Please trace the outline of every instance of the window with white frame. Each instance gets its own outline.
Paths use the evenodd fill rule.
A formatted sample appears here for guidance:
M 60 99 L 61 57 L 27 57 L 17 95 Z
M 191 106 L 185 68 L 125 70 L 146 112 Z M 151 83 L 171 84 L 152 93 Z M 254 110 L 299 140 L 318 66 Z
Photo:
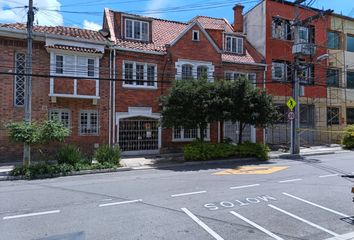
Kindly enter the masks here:
M 275 81 L 286 81 L 287 77 L 287 64 L 284 62 L 272 62 L 272 80 Z
M 57 54 L 53 53 L 53 58 L 55 62 L 52 64 L 54 67 L 52 74 L 59 75 L 71 76 L 86 77 L 98 77 L 98 59 L 94 57 L 90 57 L 82 56 L 71 55 Z
M 238 80 L 238 79 L 243 77 L 247 78 L 247 73 L 236 72 L 232 71 L 229 71 L 225 72 L 225 80 Z
M 193 74 L 193 66 L 189 64 L 183 64 L 182 67 L 182 78 L 183 80 L 194 79 Z
M 60 121 L 64 127 L 69 128 L 70 126 L 70 114 L 69 110 L 65 109 L 51 109 L 49 112 L 49 118 L 50 120 L 54 120 L 55 119 Z
M 211 82 L 213 81 L 213 77 L 214 69 L 215 69 L 211 62 L 197 61 L 189 60 L 185 60 L 179 59 L 175 64 L 177 72 L 176 77 L 176 79 L 181 79 L 185 80 L 192 79 L 206 79 Z
M 248 78 L 251 83 L 256 84 L 257 80 L 256 79 L 256 73 L 248 73 Z
M 309 41 L 309 29 L 306 27 L 302 27 L 302 26 L 297 29 L 299 29 L 298 32 L 299 42 L 302 43 L 308 43 Z
M 14 105 L 19 107 L 20 106 L 24 106 L 25 102 L 25 75 L 21 75 L 21 74 L 25 74 L 26 68 L 26 55 L 23 53 L 16 53 L 15 56 L 15 70 L 16 74 L 14 80 Z
M 82 110 L 84 111 L 80 111 L 79 134 L 82 135 L 98 135 L 99 124 L 98 113 L 97 111 L 93 110 Z
M 199 31 L 197 30 L 193 30 L 192 34 L 193 32 L 192 39 L 194 41 L 199 41 Z
M 137 87 L 141 87 L 156 88 L 157 86 L 157 69 L 156 64 L 141 63 L 137 62 L 124 61 L 123 64 L 123 77 L 124 81 L 123 86 L 127 87 L 132 86 Z
M 290 40 L 292 39 L 291 29 L 291 25 L 289 20 L 282 19 L 277 17 L 276 17 L 272 19 L 272 37 L 277 39 Z
M 240 54 L 243 54 L 243 38 L 239 37 L 231 36 L 225 36 L 225 49 L 228 53 L 229 52 Z
M 126 39 L 130 39 L 142 41 L 149 41 L 149 22 L 142 21 L 138 20 L 129 19 L 125 19 L 125 37 Z
M 176 127 L 174 128 L 173 129 L 173 141 L 191 141 L 195 139 L 200 138 L 200 132 L 199 128 L 195 128 L 191 129 L 180 127 Z M 211 139 L 210 138 L 210 127 L 209 123 L 207 127 L 204 131 L 204 138 L 207 140 Z

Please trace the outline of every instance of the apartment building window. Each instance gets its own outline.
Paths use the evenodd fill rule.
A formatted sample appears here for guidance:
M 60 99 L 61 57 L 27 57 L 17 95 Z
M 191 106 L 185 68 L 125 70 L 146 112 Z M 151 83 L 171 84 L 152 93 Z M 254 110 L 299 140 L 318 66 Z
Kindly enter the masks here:
M 231 36 L 226 36 L 226 51 L 229 52 L 240 54 L 243 54 L 243 38 Z
M 94 110 L 86 110 L 84 111 L 80 111 L 79 133 L 81 135 L 98 135 L 99 123 L 98 116 L 98 112 Z
M 133 87 L 152 88 L 156 88 L 157 86 L 157 76 L 156 65 L 154 64 L 142 63 L 136 62 L 124 61 L 123 64 L 123 77 L 124 81 L 123 86 L 126 87 Z
M 347 88 L 350 89 L 354 89 L 354 71 L 347 71 Z
M 176 127 L 174 128 L 173 129 L 173 141 L 191 141 L 195 139 L 200 138 L 200 133 L 199 128 L 195 128 L 191 129 L 180 127 Z M 204 138 L 207 140 L 211 139 L 210 138 L 210 124 L 209 126 L 208 124 L 207 129 L 204 130 Z
M 340 49 L 340 33 L 336 32 L 329 31 L 328 33 L 327 31 L 327 47 L 331 49 Z
M 182 67 L 182 78 L 183 80 L 194 79 L 193 74 L 193 66 L 189 64 L 183 64 Z
M 354 52 L 354 36 L 350 35 L 347 35 L 347 51 Z
M 339 87 L 340 77 L 340 70 L 338 69 L 327 69 L 327 86 L 330 87 Z
M 299 38 L 299 42 L 304 43 L 308 43 L 309 41 L 309 29 L 306 27 L 300 27 L 298 28 L 299 34 L 298 33 Z
M 338 107 L 328 107 L 327 110 L 327 125 L 331 126 L 332 125 L 339 125 L 339 113 L 340 111 Z
M 292 37 L 290 25 L 290 21 L 288 20 L 283 19 L 279 18 L 273 18 L 272 23 L 272 37 L 277 39 L 290 40 L 292 39 Z
M 314 105 L 301 105 L 300 108 L 300 123 L 307 126 L 313 126 L 314 124 L 315 117 L 314 112 Z
M 347 108 L 346 110 L 347 120 L 347 124 L 349 125 L 354 124 L 354 108 Z
M 54 54 L 54 59 L 55 59 L 53 64 L 55 69 L 54 69 L 52 73 L 56 75 L 74 76 L 83 77 L 98 77 L 98 67 L 96 67 L 97 62 L 95 58 L 87 57 L 72 55 L 66 55 Z
M 16 53 L 15 56 L 15 70 L 16 74 L 14 80 L 14 105 L 19 107 L 20 106 L 24 106 L 25 102 L 25 76 L 19 74 L 25 74 L 26 68 L 26 55 L 23 53 Z
M 125 38 L 130 39 L 142 41 L 148 41 L 149 39 L 149 23 L 144 21 L 129 19 L 125 19 Z
M 290 64 L 284 61 L 273 61 L 272 64 L 272 80 L 275 81 L 288 81 L 288 77 L 291 77 L 291 71 Z
M 49 119 L 52 120 L 56 119 L 60 121 L 63 125 L 64 127 L 69 128 L 70 126 L 70 114 L 69 110 L 65 109 L 51 109 L 49 112 Z
M 313 64 L 303 63 L 299 65 L 299 70 L 297 71 L 297 75 L 301 84 L 303 84 L 307 85 L 312 84 L 314 76 L 314 66 Z

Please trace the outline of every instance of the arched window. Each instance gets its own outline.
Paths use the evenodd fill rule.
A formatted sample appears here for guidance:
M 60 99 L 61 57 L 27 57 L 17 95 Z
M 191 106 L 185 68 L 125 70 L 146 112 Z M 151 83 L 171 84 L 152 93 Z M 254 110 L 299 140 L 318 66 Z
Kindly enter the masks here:
M 208 67 L 204 66 L 198 66 L 197 69 L 197 79 L 208 79 Z
M 185 80 L 189 79 L 193 79 L 193 74 L 192 72 L 193 66 L 189 64 L 183 64 L 182 67 L 182 79 Z

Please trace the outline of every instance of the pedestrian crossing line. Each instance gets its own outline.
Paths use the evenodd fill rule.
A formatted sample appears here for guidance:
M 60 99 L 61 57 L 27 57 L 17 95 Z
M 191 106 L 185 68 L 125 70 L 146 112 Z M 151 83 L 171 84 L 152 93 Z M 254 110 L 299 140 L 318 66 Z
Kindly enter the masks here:
M 186 208 L 182 208 L 180 209 L 184 212 L 194 221 L 200 226 L 207 232 L 217 240 L 225 240 L 213 230 L 209 227 L 196 216 Z
M 320 205 L 309 201 L 293 195 L 283 192 L 283 194 L 287 196 L 298 200 L 311 205 L 322 209 L 327 211 L 338 215 L 344 217 L 350 217 L 350 216 L 340 212 L 334 210 Z
M 272 208 L 289 216 L 296 219 L 309 225 L 325 232 L 333 236 L 337 237 L 340 235 L 332 231 L 322 227 L 312 222 L 302 218 L 296 215 L 286 211 L 271 204 L 268 204 L 268 206 Z
M 256 228 L 258 229 L 269 236 L 277 240 L 282 240 L 284 239 L 280 237 L 264 228 L 252 221 L 233 211 L 230 211 L 230 213 L 244 221 Z

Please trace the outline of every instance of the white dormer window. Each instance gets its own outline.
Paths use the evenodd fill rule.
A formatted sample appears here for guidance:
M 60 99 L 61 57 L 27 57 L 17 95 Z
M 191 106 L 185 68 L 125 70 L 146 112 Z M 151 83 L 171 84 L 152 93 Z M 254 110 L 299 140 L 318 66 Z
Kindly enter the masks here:
M 225 39 L 225 49 L 228 53 L 229 52 L 240 54 L 243 54 L 243 38 L 239 37 L 231 36 L 226 36 Z
M 193 30 L 192 40 L 195 41 L 199 41 L 199 31 L 197 30 Z
M 148 41 L 149 39 L 149 23 L 144 21 L 129 19 L 125 19 L 125 37 L 126 39 L 130 39 L 142 41 Z

